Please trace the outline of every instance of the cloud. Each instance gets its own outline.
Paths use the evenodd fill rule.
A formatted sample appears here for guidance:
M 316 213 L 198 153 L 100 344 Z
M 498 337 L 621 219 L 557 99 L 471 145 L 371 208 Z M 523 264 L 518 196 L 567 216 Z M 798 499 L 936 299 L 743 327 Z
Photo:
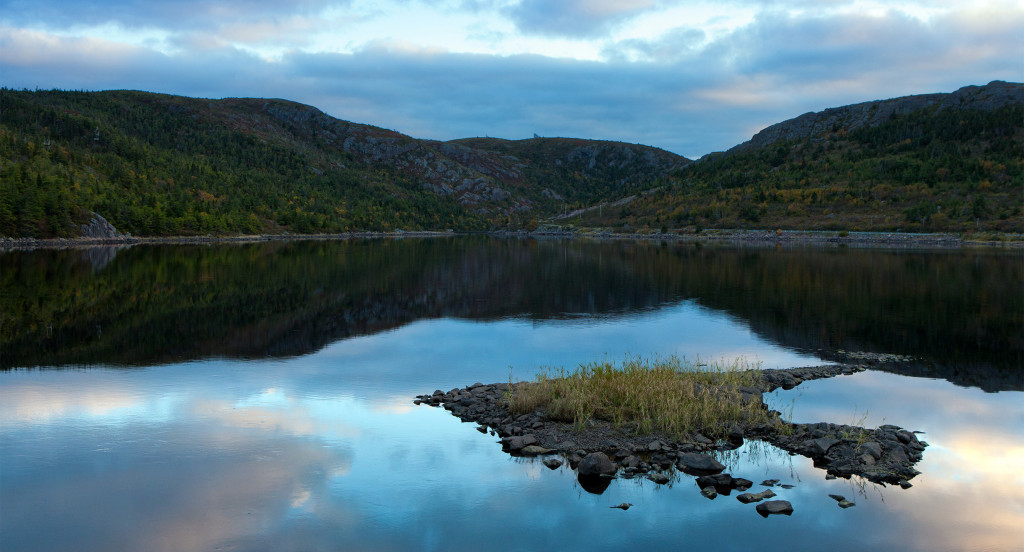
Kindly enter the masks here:
M 330 0 L 294 0 L 287 2 L 272 0 L 165 0 L 158 1 L 142 0 L 6 0 L 2 17 L 7 23 L 22 26 L 42 26 L 53 29 L 114 23 L 132 28 L 143 27 L 170 29 L 189 29 L 217 27 L 226 22 L 272 20 L 276 18 L 315 13 L 330 5 L 347 5 L 348 1 Z
M 585 37 L 604 33 L 617 24 L 655 7 L 653 0 L 562 0 L 555 2 L 544 0 L 523 0 L 518 4 L 509 8 L 507 14 L 522 33 L 552 36 Z
M 604 42 L 601 62 L 527 54 L 502 55 L 462 53 L 396 39 L 378 39 L 340 51 L 286 49 L 269 60 L 236 44 L 281 35 L 296 37 L 312 33 L 317 20 L 294 14 L 274 20 L 224 22 L 224 33 L 182 32 L 169 39 L 175 48 L 167 50 L 95 36 L 76 37 L 0 25 L 0 68 L 6 86 L 99 90 L 126 88 L 212 98 L 239 96 L 285 98 L 313 105 L 335 117 L 390 128 L 421 138 L 446 139 L 486 135 L 517 139 L 534 135 L 584 137 L 648 144 L 693 157 L 734 146 L 764 127 L 812 110 L 918 93 L 949 92 L 965 85 L 1021 79 L 1019 52 L 1024 51 L 1024 9 L 1010 6 L 998 11 L 990 6 L 921 19 L 892 10 L 874 14 L 764 11 L 740 28 L 712 34 L 688 23 L 654 36 Z M 613 3 L 516 4 L 521 23 L 544 16 L 577 18 L 573 32 L 594 32 L 664 5 L 645 2 Z M 474 2 L 471 9 L 500 9 L 505 3 Z M 194 4 L 179 0 L 168 5 L 181 10 Z M 233 0 L 217 3 L 225 11 L 240 4 Z M 325 4 L 311 0 L 300 5 L 308 10 Z M 132 17 L 154 18 L 157 7 Z M 450 4 L 448 9 L 470 9 L 462 4 Z M 117 5 L 135 6 L 127 0 Z

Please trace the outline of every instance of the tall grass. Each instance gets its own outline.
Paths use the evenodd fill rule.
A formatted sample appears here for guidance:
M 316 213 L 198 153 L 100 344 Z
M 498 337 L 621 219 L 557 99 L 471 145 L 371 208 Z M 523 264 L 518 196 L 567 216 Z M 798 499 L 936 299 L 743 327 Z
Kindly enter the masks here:
M 536 382 L 520 382 L 511 386 L 507 395 L 510 412 L 517 415 L 544 408 L 549 419 L 572 422 L 581 430 L 588 420 L 596 418 L 613 422 L 616 426 L 633 425 L 638 433 L 658 431 L 679 437 L 698 432 L 712 438 L 723 437 L 732 424 L 764 423 L 770 419 L 761 401 L 743 401 L 738 387 L 755 387 L 761 384 L 760 363 L 753 364 L 741 359 L 704 365 L 682 361 L 675 356 L 651 362 L 641 358 L 628 359 L 619 367 L 607 362 L 582 365 L 572 372 L 563 369 L 547 370 L 538 375 Z

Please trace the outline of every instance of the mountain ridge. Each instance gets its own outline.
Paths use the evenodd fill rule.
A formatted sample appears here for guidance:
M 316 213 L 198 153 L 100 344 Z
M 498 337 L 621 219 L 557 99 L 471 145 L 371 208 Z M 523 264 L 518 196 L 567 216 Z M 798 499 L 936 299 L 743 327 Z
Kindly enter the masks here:
M 849 132 L 865 126 L 877 126 L 896 116 L 935 106 L 939 109 L 974 109 L 991 111 L 1007 105 L 1024 103 L 1024 84 L 996 80 L 982 86 L 968 85 L 950 93 L 935 93 L 905 96 L 882 100 L 876 100 L 825 109 L 819 112 L 810 112 L 769 126 L 755 134 L 751 139 L 728 149 L 727 154 L 767 146 L 782 140 L 800 139 L 810 136 L 818 136 L 841 129 Z
M 949 93 L 917 95 L 849 105 L 807 114 L 769 126 L 729 151 L 706 155 L 696 162 L 651 146 L 575 138 L 533 138 L 520 140 L 480 137 L 444 141 L 413 138 L 393 130 L 334 118 L 311 106 L 280 99 L 249 98 L 203 99 L 135 91 L 76 92 L 0 90 L 0 237 L 75 237 L 102 218 L 119 231 L 139 236 L 275 233 L 317 234 L 365 230 L 466 230 L 531 229 L 561 213 L 574 213 L 574 225 L 635 229 L 763 228 L 904 231 L 981 231 L 1024 232 L 1020 192 L 1024 183 L 1024 84 L 995 81 Z

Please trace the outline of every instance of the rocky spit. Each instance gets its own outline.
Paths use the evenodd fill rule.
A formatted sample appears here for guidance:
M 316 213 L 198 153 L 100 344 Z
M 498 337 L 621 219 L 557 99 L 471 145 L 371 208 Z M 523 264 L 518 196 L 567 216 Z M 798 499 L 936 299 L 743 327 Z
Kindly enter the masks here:
M 444 408 L 465 422 L 476 423 L 478 431 L 500 438 L 502 448 L 511 455 L 540 457 L 545 466 L 554 470 L 566 463 L 575 471 L 582 487 L 589 492 L 602 493 L 614 478 L 630 479 L 644 477 L 659 485 L 673 481 L 673 471 L 694 475 L 697 488 L 702 495 L 710 499 L 729 494 L 732 490 L 745 491 L 754 485 L 751 481 L 725 473 L 726 467 L 714 455 L 738 448 L 746 440 L 757 440 L 769 443 L 793 455 L 801 455 L 812 459 L 815 467 L 823 469 L 828 479 L 858 476 L 876 483 L 911 487 L 910 480 L 919 473 L 914 467 L 928 444 L 918 439 L 916 433 L 893 425 L 885 425 L 872 429 L 831 423 L 793 424 L 783 422 L 731 427 L 726 438 L 715 440 L 698 433 L 679 438 L 660 433 L 638 434 L 635 426 L 621 425 L 598 419 L 588 420 L 582 429 L 571 423 L 548 419 L 543 409 L 516 416 L 509 414 L 506 398 L 510 383 L 474 384 L 467 387 L 417 396 L 413 403 Z M 761 386 L 740 389 L 744 400 L 758 400 L 766 408 L 762 394 L 779 389 L 792 389 L 804 381 L 852 374 L 865 368 L 851 365 L 822 366 L 763 371 Z M 792 514 L 792 506 L 785 500 L 764 501 L 775 496 L 771 488 L 779 483 L 776 479 L 761 482 L 762 492 L 738 494 L 737 499 L 744 503 L 758 503 L 758 514 Z M 844 499 L 839 505 L 844 508 L 854 505 Z M 769 411 L 772 419 L 782 416 L 778 411 Z

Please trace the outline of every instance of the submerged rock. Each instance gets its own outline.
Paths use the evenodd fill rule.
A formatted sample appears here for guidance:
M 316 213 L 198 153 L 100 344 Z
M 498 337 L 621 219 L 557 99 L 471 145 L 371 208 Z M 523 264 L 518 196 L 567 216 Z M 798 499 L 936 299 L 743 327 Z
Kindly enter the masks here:
M 737 496 L 737 500 L 745 504 L 757 502 L 768 498 L 772 498 L 776 496 L 772 490 L 767 489 L 759 493 L 744 493 Z
M 563 464 L 562 460 L 552 457 L 548 457 L 543 460 L 543 464 L 550 469 L 554 470 L 558 468 Z
M 657 484 L 665 484 L 669 483 L 671 479 L 668 475 L 661 473 L 653 473 L 646 476 L 649 480 Z
M 793 508 L 790 502 L 783 500 L 774 500 L 757 504 L 756 509 L 757 512 L 764 517 L 771 515 L 791 515 L 793 512 Z

